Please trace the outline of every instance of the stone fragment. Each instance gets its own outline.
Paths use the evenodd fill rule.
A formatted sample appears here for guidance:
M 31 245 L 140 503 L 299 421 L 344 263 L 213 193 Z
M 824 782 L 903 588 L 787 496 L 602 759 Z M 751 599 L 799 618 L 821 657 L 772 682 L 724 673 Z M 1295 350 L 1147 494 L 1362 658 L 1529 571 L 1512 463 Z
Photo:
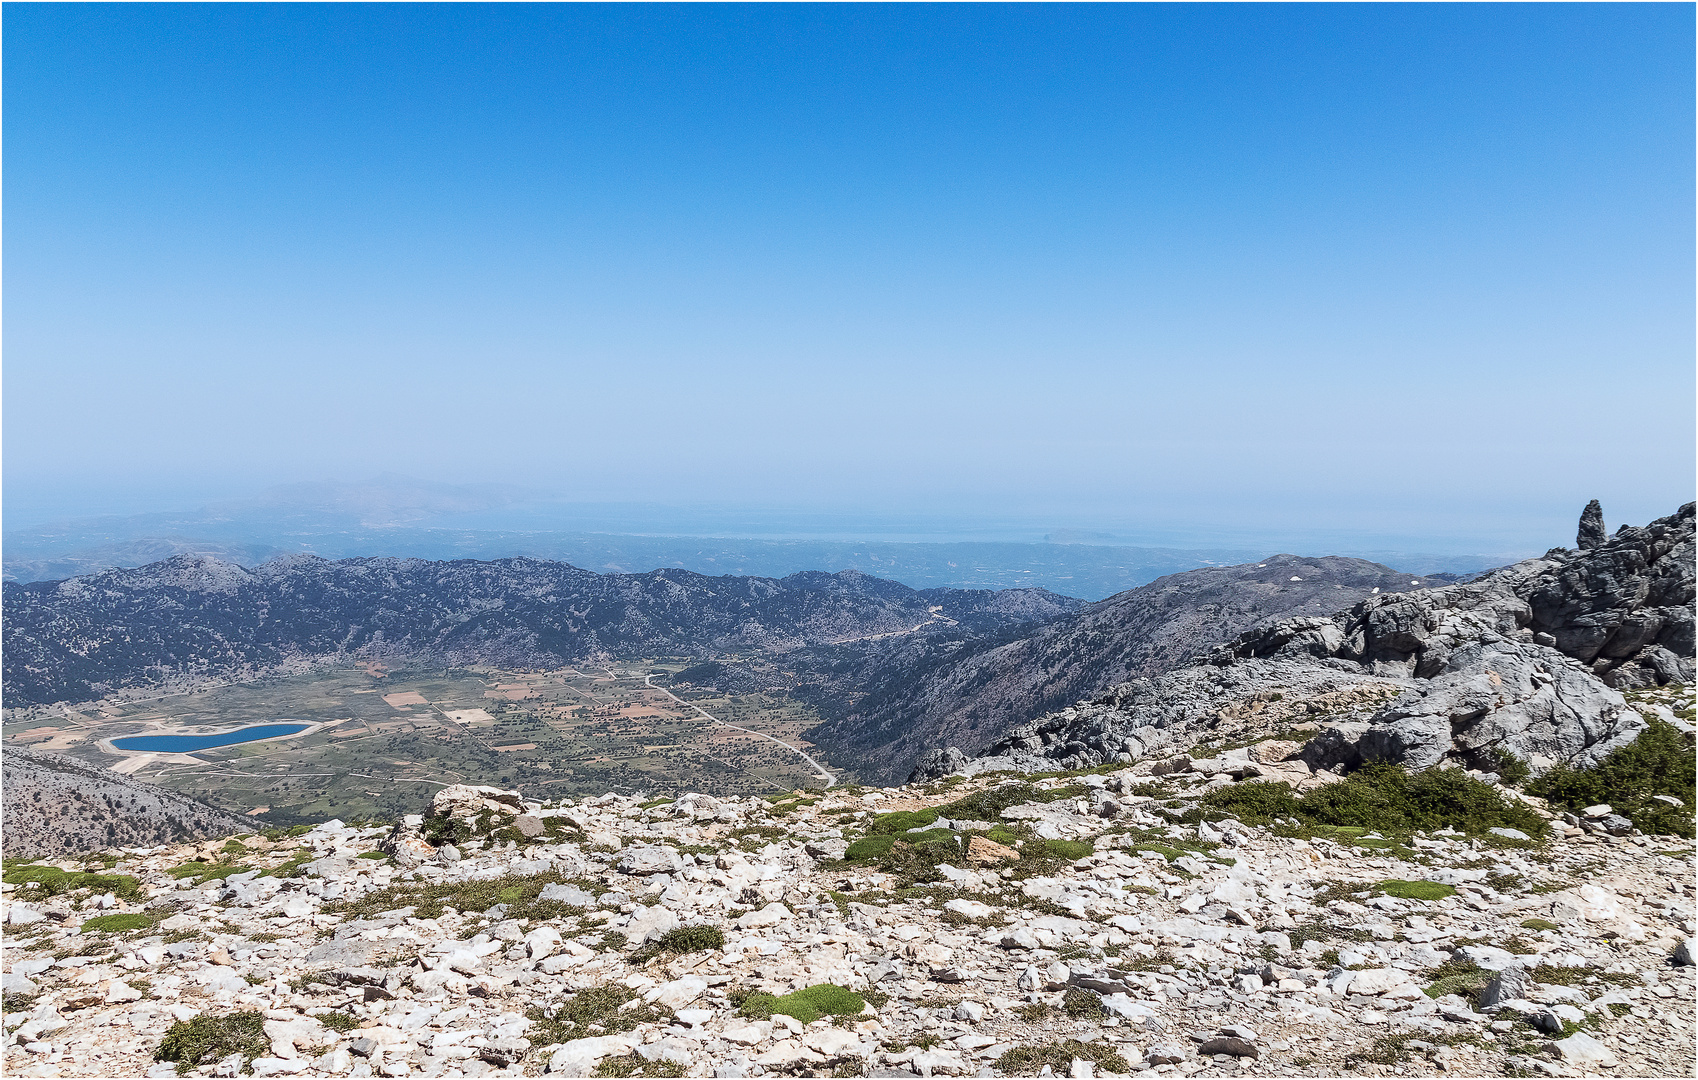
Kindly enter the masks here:
M 1508 1001 L 1525 998 L 1532 984 L 1525 969 L 1518 965 L 1511 965 L 1502 969 L 1480 992 L 1479 1001 L 1481 1012 L 1488 1012 Z
M 1260 1050 L 1250 1041 L 1236 1037 L 1223 1035 L 1210 1038 L 1202 1043 L 1198 1048 L 1198 1053 L 1205 1056 L 1224 1053 L 1239 1057 L 1260 1058 Z
M 572 1077 L 586 1077 L 591 1075 L 597 1065 L 606 1057 L 627 1055 L 638 1045 L 635 1039 L 617 1035 L 609 1035 L 573 1040 L 562 1044 L 550 1056 L 547 1067 L 547 1072 Z
M 773 902 L 755 911 L 748 912 L 737 919 L 738 926 L 748 929 L 755 929 L 775 926 L 794 917 L 792 911 L 782 903 Z
M 1583 1067 L 1614 1068 L 1618 1063 L 1616 1056 L 1601 1042 L 1584 1032 L 1577 1032 L 1569 1037 L 1546 1044 L 1546 1049 L 1554 1051 L 1568 1064 Z
M 623 851 L 617 863 L 618 870 L 626 874 L 643 876 L 661 873 L 675 873 L 683 868 L 683 860 L 675 848 L 664 845 L 642 845 L 628 848 Z
M 1698 963 L 1698 939 L 1689 937 L 1679 943 L 1675 948 L 1672 955 L 1672 963 L 1677 966 L 1692 966 Z
M 1021 858 L 1020 853 L 1012 848 L 994 842 L 982 837 L 976 836 L 969 839 L 967 851 L 967 859 L 970 864 L 984 866 L 1009 861 L 1015 861 Z

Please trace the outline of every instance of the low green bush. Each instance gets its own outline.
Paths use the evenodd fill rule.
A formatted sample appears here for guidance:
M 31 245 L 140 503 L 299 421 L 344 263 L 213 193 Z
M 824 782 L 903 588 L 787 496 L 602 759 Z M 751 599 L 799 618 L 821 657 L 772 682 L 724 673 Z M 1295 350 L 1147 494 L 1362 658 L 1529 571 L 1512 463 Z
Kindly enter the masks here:
M 849 861 L 876 861 L 889 855 L 898 842 L 911 846 L 945 842 L 954 844 L 955 834 L 949 829 L 930 829 L 924 831 L 895 834 L 875 834 L 860 838 L 847 846 L 844 858 Z
M 690 925 L 677 927 L 663 934 L 661 938 L 638 949 L 630 958 L 631 963 L 642 963 L 662 955 L 680 955 L 724 948 L 725 936 L 720 928 L 707 925 Z
M 1295 819 L 1317 833 L 1322 827 L 1349 828 L 1399 834 L 1450 827 L 1472 836 L 1486 835 L 1492 827 L 1514 828 L 1536 838 L 1545 835 L 1546 824 L 1532 808 L 1504 797 L 1495 787 L 1474 779 L 1459 769 L 1431 769 L 1415 772 L 1383 762 L 1371 762 L 1342 780 L 1316 788 L 1298 798 L 1287 784 L 1256 781 L 1236 784 L 1205 795 L 1201 803 L 1251 824 L 1268 825 L 1276 819 Z
M 123 899 L 136 899 L 140 897 L 139 880 L 133 876 L 120 874 L 116 875 L 62 870 L 52 866 L 27 864 L 10 867 L 0 876 L 0 880 L 17 886 L 34 881 L 44 895 L 54 896 L 86 888 L 97 893 L 111 892 Z
M 1520 927 L 1537 931 L 1561 931 L 1561 925 L 1542 918 L 1529 918 L 1520 923 Z
M 1414 881 L 1393 879 L 1380 882 L 1376 887 L 1383 894 L 1403 899 L 1413 899 L 1425 901 L 1434 901 L 1455 895 L 1457 890 L 1452 886 L 1436 882 L 1426 881 Z
M 1126 1074 L 1132 1071 L 1131 1066 L 1113 1047 L 1102 1041 L 1082 1043 L 1073 1039 L 1041 1045 L 1018 1046 L 1004 1053 L 993 1062 L 993 1067 L 1005 1076 L 1037 1076 L 1047 1065 L 1056 1076 L 1068 1075 L 1074 1058 L 1091 1062 L 1101 1072 Z
M 734 1001 L 741 1016 L 759 1019 L 768 1019 L 775 1014 L 789 1015 L 807 1025 L 826 1015 L 837 1016 L 851 1016 L 860 1014 L 865 1010 L 866 1000 L 862 995 L 833 984 L 818 984 L 779 997 L 759 991 L 744 994 Z
M 613 1034 L 633 1030 L 642 1024 L 658 1021 L 671 1014 L 651 1004 L 638 1002 L 639 992 L 621 984 L 614 983 L 581 990 L 568 1000 L 552 1007 L 530 1006 L 525 1015 L 532 1021 L 526 1035 L 535 1045 L 547 1045 L 600 1035 Z
M 936 821 L 940 815 L 935 808 L 915 811 L 899 811 L 876 816 L 869 831 L 878 834 L 898 834 L 922 829 Z
M 1029 783 L 1001 784 L 969 795 L 938 808 L 943 815 L 959 820 L 995 822 L 1001 820 L 1002 812 L 1013 806 L 1028 803 L 1046 803 L 1079 796 L 1090 790 L 1082 785 L 1068 785 L 1048 790 L 1040 789 Z
M 1594 767 L 1579 769 L 1560 764 L 1526 785 L 1526 792 L 1545 798 L 1554 805 L 1574 812 L 1603 802 L 1628 817 L 1641 833 L 1695 838 L 1694 811 L 1698 801 L 1698 766 L 1695 762 L 1695 738 L 1660 719 L 1652 719 L 1634 742 L 1611 753 Z M 1659 795 L 1681 800 L 1677 807 L 1654 798 Z
M 1094 845 L 1091 841 L 1048 840 L 1037 843 L 1037 853 L 1051 857 L 1071 861 L 1085 858 L 1094 853 Z
M 1067 991 L 1063 996 L 1062 1007 L 1067 1016 L 1073 1019 L 1099 1019 L 1107 1016 L 1107 1011 L 1098 995 L 1088 990 L 1075 988 Z
M 240 1053 L 244 1059 L 243 1072 L 251 1072 L 252 1060 L 269 1053 L 270 1041 L 263 1032 L 264 1017 L 258 1010 L 215 1015 L 201 1014 L 189 1020 L 176 1022 L 169 1028 L 154 1055 L 155 1060 L 175 1063 L 178 1075 L 186 1075 L 199 1066 L 214 1064 L 233 1053 Z
M 80 933 L 102 932 L 113 933 L 146 929 L 153 926 L 157 920 L 156 916 L 144 913 L 122 913 L 86 919 L 81 926 Z

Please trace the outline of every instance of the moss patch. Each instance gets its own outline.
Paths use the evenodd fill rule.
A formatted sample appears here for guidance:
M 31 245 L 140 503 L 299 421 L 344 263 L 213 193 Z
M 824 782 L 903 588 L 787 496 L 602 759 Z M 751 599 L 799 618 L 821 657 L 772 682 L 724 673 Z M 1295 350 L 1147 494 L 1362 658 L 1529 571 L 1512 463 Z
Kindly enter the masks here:
M 1397 898 L 1427 901 L 1436 901 L 1454 895 L 1457 890 L 1452 886 L 1436 882 L 1391 879 L 1379 883 L 1375 888 L 1383 894 Z
M 768 1019 L 775 1014 L 789 1015 L 807 1025 L 826 1015 L 837 1016 L 854 1016 L 864 1011 L 866 1002 L 862 995 L 833 984 L 817 984 L 779 997 L 759 991 L 743 994 L 737 1001 L 739 1015 L 759 1019 Z
M 121 913 L 87 919 L 82 923 L 80 932 L 85 934 L 93 932 L 118 933 L 146 929 L 152 927 L 158 920 L 158 916 L 145 913 Z
M 83 889 L 99 893 L 111 892 L 124 899 L 137 899 L 141 896 L 138 879 L 129 875 L 116 875 L 62 870 L 53 866 L 22 864 L 9 866 L 0 877 L 0 881 L 16 885 L 34 882 L 40 892 L 22 892 L 15 897 L 23 900 L 33 895 L 55 896 Z

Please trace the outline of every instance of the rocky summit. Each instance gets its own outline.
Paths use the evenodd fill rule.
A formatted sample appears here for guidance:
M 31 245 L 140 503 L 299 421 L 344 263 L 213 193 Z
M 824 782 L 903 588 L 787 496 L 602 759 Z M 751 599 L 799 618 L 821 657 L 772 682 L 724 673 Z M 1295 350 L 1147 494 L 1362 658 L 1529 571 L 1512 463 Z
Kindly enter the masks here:
M 1310 767 L 1336 770 L 1386 760 L 1413 768 L 1450 764 L 1492 770 L 1510 758 L 1538 774 L 1558 764 L 1588 766 L 1635 740 L 1647 723 L 1622 692 L 1691 682 L 1694 676 L 1694 504 L 1643 527 L 1630 527 L 1579 551 L 1560 549 L 1456 585 L 1370 597 L 1329 617 L 1297 617 L 1249 631 L 1175 672 L 1119 684 L 1099 695 L 1018 726 L 974 759 L 951 746 L 922 757 L 912 776 L 921 780 L 959 770 L 1080 768 L 1181 750 L 1200 742 L 1267 732 L 1269 723 L 1301 723 L 1307 744 L 1297 752 Z M 1589 543 L 1602 526 L 1589 506 L 1580 533 Z
M 895 1076 L 1690 1075 L 1693 1063 L 1694 856 L 1691 841 L 1640 836 L 1601 806 L 1562 818 L 1531 798 L 1489 789 L 1472 817 L 1395 836 L 1201 812 L 1215 793 L 1244 789 L 1253 770 L 1228 764 L 1150 762 L 1039 779 L 980 775 L 891 789 L 833 789 L 760 799 L 601 797 L 547 805 L 492 786 L 442 788 L 426 811 L 392 826 L 341 823 L 185 845 L 114 849 L 92 859 L 8 864 L 5 876 L 5 1068 L 16 1076 Z

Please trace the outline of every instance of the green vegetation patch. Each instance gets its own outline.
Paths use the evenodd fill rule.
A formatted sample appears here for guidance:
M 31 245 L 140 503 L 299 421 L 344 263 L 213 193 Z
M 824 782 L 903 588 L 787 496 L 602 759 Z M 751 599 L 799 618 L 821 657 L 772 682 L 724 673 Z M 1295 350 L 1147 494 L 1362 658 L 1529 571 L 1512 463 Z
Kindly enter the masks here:
M 1560 925 L 1549 920 L 1538 918 L 1529 918 L 1520 923 L 1520 927 L 1537 931 L 1561 931 Z
M 1013 806 L 1029 803 L 1045 803 L 1075 798 L 1090 790 L 1082 785 L 1068 785 L 1048 790 L 1040 789 L 1028 782 L 998 785 L 969 795 L 938 808 L 939 812 L 953 819 L 993 822 L 1002 821 L 1002 812 Z
M 202 1014 L 187 1021 L 176 1022 L 169 1028 L 154 1055 L 155 1060 L 175 1063 L 178 1075 L 186 1075 L 199 1066 L 214 1064 L 231 1054 L 242 1054 L 244 1061 L 243 1072 L 250 1072 L 253 1058 L 268 1055 L 270 1043 L 263 1031 L 264 1017 L 258 1010 L 214 1015 Z
M 1104 1042 L 1080 1043 L 1076 1039 L 1039 1045 L 1018 1046 L 1004 1053 L 993 1064 L 994 1068 L 1005 1075 L 1035 1076 L 1047 1065 L 1056 1076 L 1068 1075 L 1074 1058 L 1089 1061 L 1101 1072 L 1124 1074 L 1131 1072 L 1131 1066 L 1122 1055 Z
M 355 900 L 327 903 L 323 909 L 326 913 L 346 914 L 358 918 L 368 918 L 382 912 L 407 907 L 415 908 L 415 916 L 422 919 L 438 918 L 448 906 L 460 911 L 485 911 L 498 904 L 506 904 L 508 918 L 538 920 L 558 918 L 580 913 L 581 909 L 556 901 L 539 900 L 540 893 L 550 884 L 573 884 L 595 893 L 594 885 L 555 871 L 532 875 L 507 875 L 493 879 L 438 884 L 402 883 L 369 892 Z
M 1067 991 L 1063 996 L 1062 1007 L 1067 1016 L 1073 1019 L 1099 1019 L 1107 1016 L 1107 1010 L 1099 996 L 1091 991 L 1075 988 Z
M 1474 779 L 1460 769 L 1431 769 L 1415 772 L 1380 761 L 1365 765 L 1341 781 L 1316 788 L 1298 797 L 1288 784 L 1259 781 L 1242 782 L 1204 795 L 1201 803 L 1250 824 L 1267 825 L 1294 820 L 1306 827 L 1294 832 L 1317 832 L 1317 827 L 1356 828 L 1394 835 L 1451 827 L 1471 836 L 1486 837 L 1492 827 L 1514 828 L 1533 837 L 1544 837 L 1547 824 L 1528 806 L 1504 797 L 1496 788 Z
M 605 1058 L 589 1073 L 590 1077 L 684 1077 L 686 1068 L 681 1064 L 659 1060 L 650 1061 L 635 1053 Z
M 720 928 L 707 925 L 679 926 L 666 932 L 661 938 L 638 949 L 630 958 L 631 963 L 643 963 L 663 955 L 679 955 L 724 948 L 725 936 Z
M 876 834 L 899 834 L 923 829 L 938 820 L 939 814 L 934 808 L 914 811 L 900 811 L 876 816 L 869 831 Z
M 171 868 L 165 872 L 177 880 L 192 879 L 198 884 L 214 879 L 222 880 L 234 874 L 247 872 L 256 868 L 245 865 L 192 861 Z
M 1694 812 L 1698 797 L 1698 767 L 1695 763 L 1696 738 L 1655 717 L 1634 742 L 1611 753 L 1594 767 L 1579 769 L 1560 764 L 1526 785 L 1527 792 L 1547 799 L 1551 804 L 1574 812 L 1603 802 L 1629 818 L 1640 832 L 1652 835 L 1673 835 L 1694 839 Z M 1654 798 L 1659 795 L 1677 798 L 1681 805 L 1674 806 Z
M 1447 960 L 1442 964 L 1427 971 L 1426 976 L 1430 981 L 1425 990 L 1427 996 L 1434 999 L 1451 994 L 1462 996 L 1472 1001 L 1475 993 L 1486 985 L 1494 975 L 1470 961 Z
M 358 1018 L 348 1013 L 337 1011 L 329 1011 L 322 1013 L 314 1014 L 316 1019 L 326 1027 L 339 1033 L 345 1033 L 359 1027 L 361 1022 Z
M 1570 986 L 1587 983 L 1594 980 L 1619 987 L 1635 987 L 1643 984 L 1639 976 L 1632 973 L 1609 972 L 1599 968 L 1587 966 L 1563 966 L 1541 963 L 1529 971 L 1529 976 L 1534 982 Z
M 1045 840 L 1037 843 L 1037 853 L 1049 857 L 1070 861 L 1074 861 L 1088 857 L 1095 852 L 1094 844 L 1088 840 Z
M 1452 886 L 1436 882 L 1391 879 L 1377 883 L 1375 887 L 1380 893 L 1398 898 L 1426 901 L 1437 901 L 1456 894 L 1457 890 Z
M 0 877 L 0 881 L 16 885 L 34 882 L 42 894 L 53 896 L 86 889 L 99 893 L 111 892 L 124 899 L 140 899 L 140 888 L 138 879 L 130 875 L 118 875 L 62 870 L 56 867 L 43 865 L 24 864 L 9 866 Z M 21 898 L 26 898 L 32 894 L 26 893 Z
M 81 925 L 80 933 L 102 932 L 107 933 L 119 933 L 150 928 L 160 919 L 156 913 L 121 913 L 87 919 Z
M 756 1019 L 768 1019 L 775 1014 L 789 1015 L 807 1025 L 825 1016 L 853 1016 L 864 1012 L 866 1001 L 863 996 L 840 986 L 828 983 L 815 985 L 781 996 L 758 991 L 742 993 L 733 998 L 739 1015 Z
M 668 1011 L 650 1004 L 637 1002 L 639 992 L 617 983 L 581 990 L 565 1002 L 552 1007 L 531 1006 L 525 1014 L 532 1022 L 526 1033 L 533 1045 L 545 1045 L 633 1030 L 642 1024 L 660 1021 L 670 1016 Z

